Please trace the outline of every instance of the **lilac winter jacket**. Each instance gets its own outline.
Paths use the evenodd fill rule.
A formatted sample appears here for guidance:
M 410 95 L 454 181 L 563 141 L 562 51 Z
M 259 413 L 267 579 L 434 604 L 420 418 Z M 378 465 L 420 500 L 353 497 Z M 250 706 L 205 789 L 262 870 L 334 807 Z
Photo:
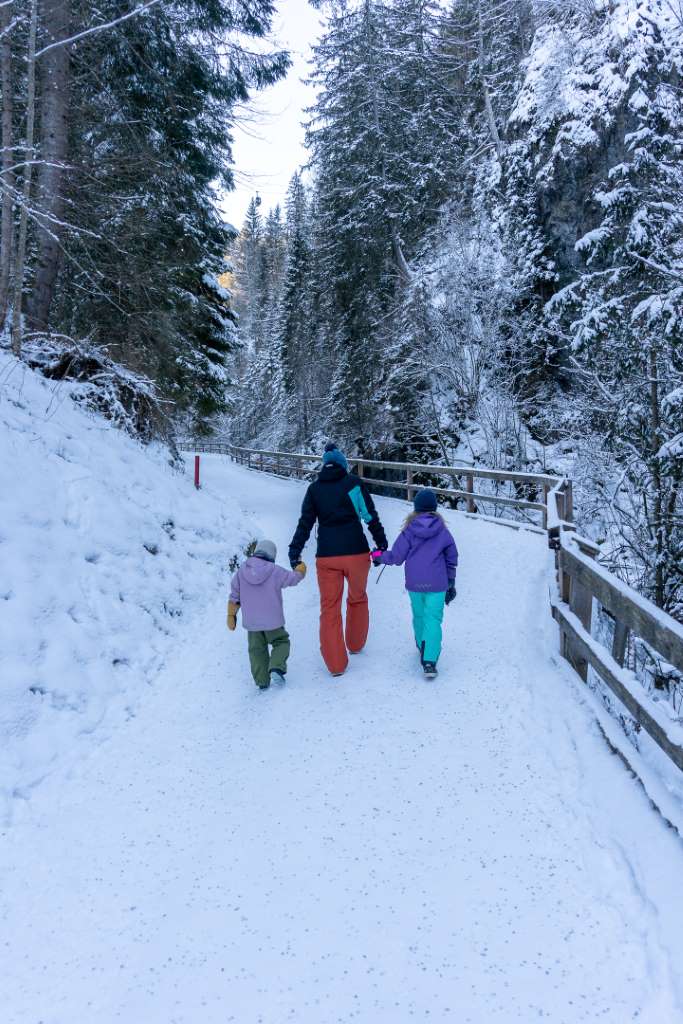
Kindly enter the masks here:
M 290 571 L 264 559 L 251 556 L 232 577 L 231 585 L 230 600 L 240 603 L 243 627 L 249 631 L 265 631 L 277 629 L 284 626 L 285 620 L 282 595 L 283 588 L 297 586 L 304 578 L 302 573 Z
M 404 528 L 391 549 L 383 552 L 379 561 L 388 565 L 400 565 L 405 563 L 405 583 L 407 591 L 420 592 L 445 592 L 456 576 L 458 553 L 454 539 L 441 518 L 431 513 L 425 513 L 415 518 Z

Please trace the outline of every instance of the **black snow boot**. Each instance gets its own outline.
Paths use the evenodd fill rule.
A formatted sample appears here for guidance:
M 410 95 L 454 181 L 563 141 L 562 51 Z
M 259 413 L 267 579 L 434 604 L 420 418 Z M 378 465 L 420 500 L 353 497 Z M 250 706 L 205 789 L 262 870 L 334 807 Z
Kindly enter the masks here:
M 270 682 L 274 684 L 280 685 L 284 685 L 286 680 L 285 673 L 278 669 L 273 669 L 270 673 Z
M 438 674 L 435 662 L 423 661 L 423 671 L 426 678 L 431 679 L 435 678 Z

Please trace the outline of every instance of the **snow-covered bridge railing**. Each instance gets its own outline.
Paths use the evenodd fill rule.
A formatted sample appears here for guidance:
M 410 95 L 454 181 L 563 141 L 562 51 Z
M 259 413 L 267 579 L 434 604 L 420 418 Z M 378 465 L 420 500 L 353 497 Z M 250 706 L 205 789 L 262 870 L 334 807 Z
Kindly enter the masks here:
M 557 588 L 551 599 L 552 613 L 560 628 L 560 652 L 585 682 L 591 667 L 636 721 L 683 772 L 683 726 L 665 711 L 663 704 L 652 700 L 633 672 L 624 666 L 630 636 L 644 642 L 658 657 L 683 674 L 683 626 L 637 592 L 596 561 L 600 547 L 575 533 L 571 480 L 550 475 L 490 469 L 468 465 L 448 466 L 393 462 L 356 458 L 349 460 L 357 472 L 378 487 L 403 492 L 409 500 L 426 479 L 448 477 L 456 487 L 433 487 L 438 494 L 463 503 L 466 512 L 474 514 L 483 502 L 539 514 L 543 530 L 547 531 L 549 546 L 556 552 Z M 276 475 L 308 479 L 321 467 L 318 455 L 244 448 L 222 440 L 196 439 L 179 444 L 182 450 L 226 455 L 239 464 Z M 602 607 L 612 624 L 611 650 L 592 634 L 598 606 Z M 515 494 L 487 493 L 474 489 L 476 480 L 513 484 Z M 371 474 L 391 471 L 392 480 Z

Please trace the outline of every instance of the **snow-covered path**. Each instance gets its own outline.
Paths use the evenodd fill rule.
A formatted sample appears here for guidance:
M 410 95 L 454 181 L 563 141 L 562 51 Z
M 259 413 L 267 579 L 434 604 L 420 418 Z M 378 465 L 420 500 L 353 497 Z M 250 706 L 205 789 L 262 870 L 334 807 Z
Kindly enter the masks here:
M 51 776 L 28 803 L 26 815 L 3 835 L 0 962 L 0 1018 L 4 1024 L 283 1024 L 448 1022 L 479 1024 L 535 1021 L 676 1024 L 683 1021 L 683 961 L 679 927 L 683 917 L 683 846 L 606 746 L 569 673 L 554 660 L 555 634 L 547 608 L 548 557 L 542 537 L 453 515 L 451 521 L 461 552 L 457 602 L 448 612 L 440 678 L 429 684 L 420 677 L 400 571 L 388 569 L 378 586 L 371 582 L 372 637 L 342 679 L 330 679 L 317 651 L 317 591 L 310 543 L 305 555 L 312 570 L 305 584 L 285 596 L 293 651 L 287 688 L 258 693 L 249 679 L 245 635 L 224 630 L 224 594 L 207 595 L 207 606 L 179 630 L 175 657 L 143 700 L 139 713 L 65 777 Z M 303 487 L 205 458 L 205 487 L 237 496 L 257 534 L 273 536 L 284 562 Z M 379 500 L 380 513 L 392 538 L 407 508 L 404 503 Z

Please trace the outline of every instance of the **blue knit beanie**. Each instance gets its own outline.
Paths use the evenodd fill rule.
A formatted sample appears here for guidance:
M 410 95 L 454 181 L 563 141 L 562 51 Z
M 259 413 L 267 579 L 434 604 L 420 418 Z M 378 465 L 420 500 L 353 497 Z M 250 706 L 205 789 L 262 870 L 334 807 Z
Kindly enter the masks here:
M 434 491 L 429 488 L 423 488 L 418 491 L 414 499 L 414 508 L 416 512 L 421 513 L 436 512 L 437 508 L 437 497 Z
M 331 442 L 326 445 L 322 460 L 323 461 L 323 465 L 334 464 L 338 465 L 348 472 L 348 464 L 345 456 L 337 447 L 334 443 Z

